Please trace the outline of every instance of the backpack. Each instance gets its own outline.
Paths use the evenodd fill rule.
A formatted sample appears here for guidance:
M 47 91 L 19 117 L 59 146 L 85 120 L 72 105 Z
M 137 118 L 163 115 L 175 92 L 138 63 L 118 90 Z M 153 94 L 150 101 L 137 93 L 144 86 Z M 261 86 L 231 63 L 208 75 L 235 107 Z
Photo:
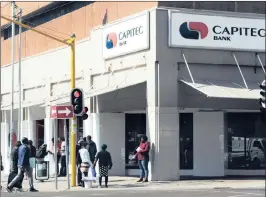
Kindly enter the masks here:
M 44 158 L 46 150 L 45 152 L 45 149 L 42 147 L 40 147 L 36 152 L 36 158 Z

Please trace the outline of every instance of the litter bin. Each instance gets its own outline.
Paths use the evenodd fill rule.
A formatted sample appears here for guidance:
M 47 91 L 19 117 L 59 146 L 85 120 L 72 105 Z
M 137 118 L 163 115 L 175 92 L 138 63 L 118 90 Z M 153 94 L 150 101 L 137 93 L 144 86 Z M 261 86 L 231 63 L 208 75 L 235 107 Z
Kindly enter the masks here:
M 48 180 L 49 178 L 49 161 L 40 160 L 36 160 L 35 171 L 35 179 L 38 180 Z

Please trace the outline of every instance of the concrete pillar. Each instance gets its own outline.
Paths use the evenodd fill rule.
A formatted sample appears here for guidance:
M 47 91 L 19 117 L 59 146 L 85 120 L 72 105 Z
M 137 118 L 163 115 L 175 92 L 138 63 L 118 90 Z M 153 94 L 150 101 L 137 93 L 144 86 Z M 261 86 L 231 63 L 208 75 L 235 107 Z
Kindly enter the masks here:
M 225 176 L 224 143 L 224 112 L 195 112 L 194 115 L 194 122 L 193 129 L 194 127 L 193 136 L 194 146 L 193 150 L 194 168 L 194 176 L 212 176 L 210 177 L 219 176 Z
M 36 122 L 37 121 L 33 120 L 32 111 L 31 107 L 28 107 L 24 110 L 26 110 L 26 116 L 25 120 L 22 121 L 22 129 L 21 138 L 26 137 L 30 140 L 32 140 L 34 145 L 36 145 Z
M 177 74 L 176 67 L 172 66 L 165 66 L 163 61 L 159 63 L 160 67 L 156 63 L 153 65 L 149 65 L 148 69 L 151 74 L 148 78 L 147 83 L 147 132 L 151 145 L 150 176 L 150 180 L 155 181 L 162 181 L 179 180 L 180 177 L 179 172 L 180 163 L 179 162 L 179 114 L 177 108 L 177 87 Z
M 51 140 L 54 136 L 54 132 L 53 134 L 54 128 L 54 122 L 55 120 L 50 118 L 50 107 L 46 107 L 46 117 L 44 121 L 44 143 L 47 144 L 47 149 L 51 151 L 52 151 L 52 144 Z M 45 159 L 47 161 L 49 161 L 50 176 L 51 175 L 55 174 L 55 168 L 54 157 L 52 155 L 48 154 Z
M 112 175 L 117 176 L 121 176 L 125 175 L 125 114 L 121 113 L 93 113 L 92 116 L 93 131 L 92 136 L 97 146 L 98 151 L 102 149 L 101 148 L 102 144 L 106 144 L 108 147 L 108 151 L 111 153 L 113 162 L 113 167 L 109 174 Z M 98 168 L 95 169 L 98 170 Z
M 9 172 L 10 167 L 9 162 L 9 137 L 8 139 L 9 131 L 8 117 L 7 111 L 1 111 L 3 112 L 2 116 L 1 129 L 1 148 L 2 160 L 4 167 L 4 173 L 6 176 Z

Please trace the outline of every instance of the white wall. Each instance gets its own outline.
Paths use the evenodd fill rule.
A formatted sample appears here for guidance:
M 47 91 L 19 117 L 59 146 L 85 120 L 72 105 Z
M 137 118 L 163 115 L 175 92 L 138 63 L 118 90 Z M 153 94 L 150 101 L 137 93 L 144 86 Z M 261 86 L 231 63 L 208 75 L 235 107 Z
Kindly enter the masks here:
M 108 146 L 107 150 L 111 153 L 113 162 L 113 167 L 109 174 L 110 175 L 122 176 L 125 175 L 125 114 L 121 113 L 95 113 L 97 114 L 92 114 L 93 128 L 93 132 L 92 137 L 97 146 L 98 151 L 102 150 L 101 149 L 102 144 L 106 144 Z
M 224 151 L 224 112 L 195 112 L 193 119 L 194 123 L 193 128 L 193 157 L 194 163 L 193 176 L 225 176 Z

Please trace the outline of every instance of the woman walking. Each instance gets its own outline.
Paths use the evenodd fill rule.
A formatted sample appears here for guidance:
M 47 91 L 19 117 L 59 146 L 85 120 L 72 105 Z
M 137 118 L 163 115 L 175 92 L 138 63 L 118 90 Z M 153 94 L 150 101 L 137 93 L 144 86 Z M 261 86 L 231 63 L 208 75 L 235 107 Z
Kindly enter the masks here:
M 91 161 L 90 160 L 90 155 L 87 149 L 86 148 L 86 142 L 82 141 L 80 144 L 80 148 L 81 147 L 79 151 L 78 152 L 78 167 L 79 167 L 82 174 L 82 177 L 87 177 L 88 175 L 88 171 L 90 167 L 93 167 L 93 165 Z M 82 181 L 82 185 L 84 188 L 84 181 Z
M 105 149 L 107 149 L 107 145 L 103 144 L 102 146 L 102 150 L 101 151 L 97 153 L 94 164 L 94 169 L 96 165 L 98 160 L 99 160 L 99 188 L 103 187 L 102 186 L 102 177 L 105 177 L 105 187 L 108 188 L 108 170 L 110 170 L 111 169 L 113 164 L 112 161 L 111 154 Z

